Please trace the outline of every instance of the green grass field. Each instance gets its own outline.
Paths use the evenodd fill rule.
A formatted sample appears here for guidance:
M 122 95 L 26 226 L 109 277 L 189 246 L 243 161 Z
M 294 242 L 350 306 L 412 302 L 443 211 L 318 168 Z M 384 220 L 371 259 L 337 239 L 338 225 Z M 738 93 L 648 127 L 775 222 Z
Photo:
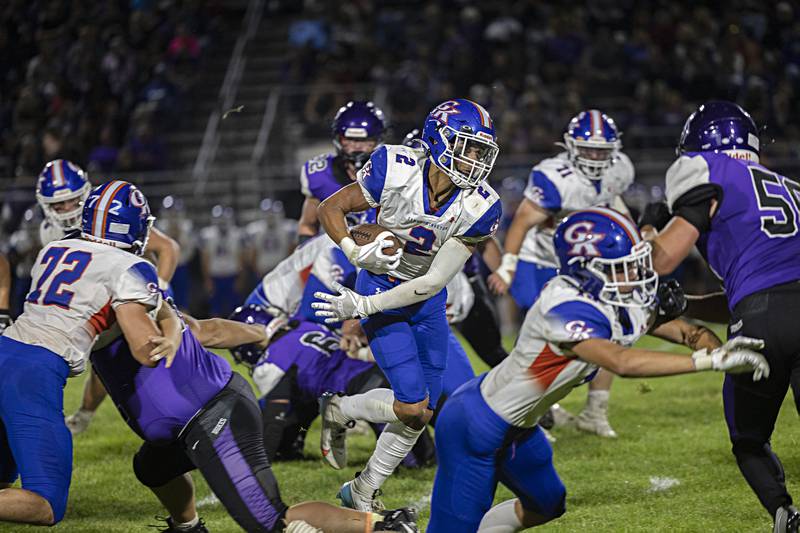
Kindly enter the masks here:
M 611 442 L 567 428 L 553 430 L 558 441 L 554 446 L 555 464 L 568 490 L 567 513 L 559 519 L 538 529 L 548 532 L 596 531 L 600 532 L 657 531 L 738 532 L 771 531 L 771 521 L 741 477 L 730 452 L 721 404 L 722 374 L 710 373 L 658 379 L 617 379 L 612 392 L 610 421 L 621 437 Z M 151 493 L 139 484 L 132 473 L 131 460 L 140 443 L 108 401 L 101 406 L 89 430 L 75 438 L 74 468 L 69 504 L 65 520 L 53 529 L 65 532 L 107 532 L 154 531 L 146 526 L 157 523 L 153 516 L 165 514 Z M 318 425 L 314 425 L 307 440 L 308 461 L 274 465 L 284 499 L 288 504 L 314 499 L 335 502 L 334 493 L 367 459 L 374 443 L 373 437 L 360 436 L 350 439 L 351 468 L 336 472 L 320 462 L 318 448 Z M 398 472 L 384 485 L 384 501 L 388 507 L 415 505 L 421 508 L 421 527 L 427 522 L 430 491 L 435 471 L 431 469 Z M 789 396 L 780 415 L 773 446 L 784 462 L 790 490 L 800 495 L 800 431 L 794 406 Z M 200 513 L 213 533 L 239 530 L 218 503 L 209 503 L 210 492 L 201 477 L 195 475 Z M 85 376 L 71 380 L 66 391 L 65 409 L 70 413 L 78 406 Z M 585 400 L 585 389 L 577 390 L 561 404 L 577 413 Z M 656 490 L 653 478 L 677 479 L 677 484 L 668 489 Z M 667 349 L 668 344 L 649 338 L 642 342 L 650 347 Z M 28 531 L 24 526 L 0 525 L 0 531 Z M 497 492 L 497 502 L 512 497 L 502 486 Z M 475 370 L 485 370 L 478 363 Z

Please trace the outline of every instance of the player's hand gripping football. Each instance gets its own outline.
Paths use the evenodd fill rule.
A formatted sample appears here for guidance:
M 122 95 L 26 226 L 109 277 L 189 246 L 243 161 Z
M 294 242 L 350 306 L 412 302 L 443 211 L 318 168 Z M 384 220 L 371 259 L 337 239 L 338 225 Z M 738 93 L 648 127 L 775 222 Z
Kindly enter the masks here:
M 768 378 L 770 373 L 769 365 L 764 356 L 754 350 L 764 349 L 764 340 L 745 337 L 736 337 L 728 341 L 720 347 L 708 353 L 706 349 L 697 351 L 692 356 L 697 370 L 710 369 L 735 374 L 753 372 L 753 381 L 758 381 L 763 378 Z
M 349 289 L 334 281 L 332 288 L 340 294 L 330 294 L 323 292 L 315 292 L 314 297 L 324 301 L 311 303 L 312 308 L 316 309 L 315 313 L 317 317 L 325 318 L 325 323 L 330 324 L 353 318 L 364 318 L 375 312 L 372 307 L 367 297 L 359 294 Z
M 396 252 L 392 255 L 388 255 L 383 252 L 383 249 L 393 247 L 393 242 L 388 238 L 393 236 L 391 232 L 386 231 L 379 234 L 373 242 L 359 246 L 357 244 L 348 254 L 348 259 L 356 266 L 377 274 L 385 274 L 395 269 L 399 266 L 402 255 L 402 249 L 398 248 Z

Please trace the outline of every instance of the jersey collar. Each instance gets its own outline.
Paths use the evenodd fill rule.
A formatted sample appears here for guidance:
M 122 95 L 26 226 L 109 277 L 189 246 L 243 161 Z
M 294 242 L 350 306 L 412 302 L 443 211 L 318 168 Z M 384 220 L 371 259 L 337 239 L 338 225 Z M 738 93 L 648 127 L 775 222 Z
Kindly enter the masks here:
M 456 187 L 445 203 L 440 206 L 435 212 L 432 212 L 430 205 L 429 196 L 430 185 L 429 184 L 429 173 L 431 161 L 428 157 L 423 165 L 423 183 L 422 192 L 424 209 L 426 214 L 441 217 L 444 212 L 449 208 L 461 192 L 461 188 Z

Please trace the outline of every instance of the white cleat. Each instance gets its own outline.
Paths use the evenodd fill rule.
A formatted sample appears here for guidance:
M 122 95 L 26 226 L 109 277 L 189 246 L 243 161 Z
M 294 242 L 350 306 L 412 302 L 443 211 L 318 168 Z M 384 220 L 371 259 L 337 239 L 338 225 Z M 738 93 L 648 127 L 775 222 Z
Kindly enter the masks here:
M 82 433 L 87 429 L 91 421 L 93 414 L 93 412 L 80 409 L 72 415 L 65 418 L 65 422 L 67 427 L 72 434 L 75 435 Z
M 546 439 L 552 444 L 556 442 L 557 441 L 556 437 L 551 434 L 548 430 L 543 427 L 539 426 L 539 428 L 543 433 Z
M 550 411 L 553 421 L 553 427 L 574 427 L 577 421 L 577 417 L 556 403 L 551 406 Z
M 582 431 L 600 436 L 606 438 L 617 438 L 617 434 L 610 425 L 605 411 L 584 409 L 578 416 L 576 422 L 577 428 Z
M 341 501 L 341 506 L 364 512 L 378 512 L 385 509 L 383 503 L 376 498 L 380 495 L 380 490 L 376 490 L 370 495 L 361 493 L 355 489 L 354 484 L 355 479 L 343 484 L 336 496 Z
M 346 430 L 353 424 L 343 424 L 337 421 L 337 418 L 341 419 L 342 417 L 339 411 L 339 396 L 334 393 L 326 392 L 319 398 L 320 412 L 322 423 L 322 427 L 320 435 L 320 446 L 321 454 L 330 465 L 335 469 L 341 469 L 345 467 L 347 463 L 346 438 Z

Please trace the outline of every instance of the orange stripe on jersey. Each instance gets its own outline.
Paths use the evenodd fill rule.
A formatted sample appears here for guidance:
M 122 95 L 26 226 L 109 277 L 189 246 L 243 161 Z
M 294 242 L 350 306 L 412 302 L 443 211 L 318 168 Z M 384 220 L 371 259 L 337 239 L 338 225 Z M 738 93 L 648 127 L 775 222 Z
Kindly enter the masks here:
M 304 285 L 307 281 L 310 275 L 313 265 L 313 264 L 308 266 L 299 272 L 299 274 L 300 278 Z
M 116 321 L 115 313 L 111 306 L 111 302 L 110 298 L 103 308 L 89 318 L 88 323 L 94 329 L 95 335 L 97 335 L 110 328 Z
M 548 343 L 545 346 L 529 367 L 527 371 L 530 376 L 538 383 L 542 390 L 546 390 L 571 361 L 568 357 L 556 354 L 551 348 Z

